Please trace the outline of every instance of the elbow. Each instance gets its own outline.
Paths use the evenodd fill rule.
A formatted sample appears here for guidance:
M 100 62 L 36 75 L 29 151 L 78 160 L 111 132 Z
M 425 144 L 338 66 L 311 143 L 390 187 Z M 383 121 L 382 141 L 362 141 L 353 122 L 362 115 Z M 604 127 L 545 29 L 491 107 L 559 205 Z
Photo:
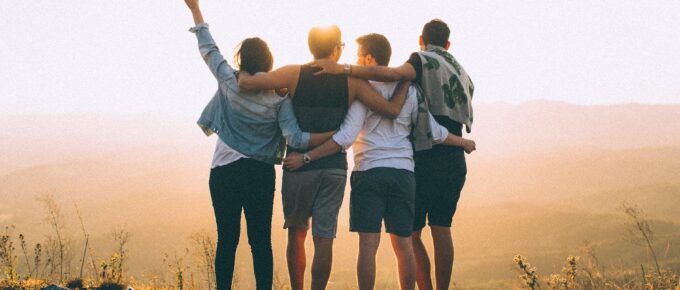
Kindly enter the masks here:
M 212 43 L 199 43 L 199 51 L 201 54 L 203 58 L 207 59 L 211 53 L 215 52 L 215 51 L 219 52 L 219 49 Z
M 391 107 L 390 109 L 385 116 L 386 117 L 390 119 L 396 119 L 399 115 L 401 110 L 398 108 Z
M 289 146 L 290 146 L 297 149 L 303 150 L 307 150 L 311 147 L 312 147 L 316 146 L 313 144 L 313 139 L 308 136 L 305 135 L 309 133 L 303 133 L 299 134 L 295 134 L 284 136 Z

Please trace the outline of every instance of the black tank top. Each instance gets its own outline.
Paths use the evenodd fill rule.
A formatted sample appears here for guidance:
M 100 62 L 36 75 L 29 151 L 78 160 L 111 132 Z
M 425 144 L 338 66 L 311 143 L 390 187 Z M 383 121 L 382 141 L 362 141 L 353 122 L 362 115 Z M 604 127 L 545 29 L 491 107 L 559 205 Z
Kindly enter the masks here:
M 341 75 L 332 75 L 314 76 L 313 73 L 321 69 L 313 68 L 307 65 L 300 66 L 300 73 L 298 82 L 294 97 L 292 99 L 295 115 L 302 131 L 314 133 L 320 133 L 339 129 L 347 113 L 349 105 L 348 81 L 347 76 Z M 346 152 L 340 152 L 318 160 L 304 166 L 301 170 L 308 170 L 334 168 L 347 169 Z M 288 152 L 302 152 L 299 149 L 288 147 Z

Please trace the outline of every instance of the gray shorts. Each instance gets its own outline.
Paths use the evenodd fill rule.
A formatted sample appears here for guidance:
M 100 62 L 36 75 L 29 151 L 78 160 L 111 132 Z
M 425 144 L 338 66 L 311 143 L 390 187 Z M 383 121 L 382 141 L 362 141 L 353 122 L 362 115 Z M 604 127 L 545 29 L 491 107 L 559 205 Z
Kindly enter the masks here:
M 296 172 L 284 171 L 282 181 L 282 200 L 285 220 L 284 227 L 308 228 L 310 217 L 312 220 L 312 235 L 316 237 L 329 238 L 336 238 L 338 215 L 343 200 L 347 174 L 346 169 L 322 169 Z

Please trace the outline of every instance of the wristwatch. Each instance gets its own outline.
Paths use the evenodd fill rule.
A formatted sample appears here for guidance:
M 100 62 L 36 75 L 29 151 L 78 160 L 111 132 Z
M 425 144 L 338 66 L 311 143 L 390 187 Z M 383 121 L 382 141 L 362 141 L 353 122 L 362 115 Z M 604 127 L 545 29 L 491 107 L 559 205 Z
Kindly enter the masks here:
M 344 75 L 349 76 L 351 75 L 352 68 L 351 64 L 344 64 L 343 69 L 343 71 Z
M 312 161 L 308 154 L 306 153 L 304 154 L 303 155 L 303 160 L 304 164 L 308 164 Z

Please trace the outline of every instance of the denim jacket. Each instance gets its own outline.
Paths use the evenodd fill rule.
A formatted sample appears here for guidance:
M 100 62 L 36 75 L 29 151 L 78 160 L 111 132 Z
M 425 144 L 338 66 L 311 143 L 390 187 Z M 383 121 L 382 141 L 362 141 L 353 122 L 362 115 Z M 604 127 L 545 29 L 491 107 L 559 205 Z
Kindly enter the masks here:
M 215 43 L 209 31 L 208 23 L 202 23 L 190 29 L 197 36 L 200 53 L 211 71 L 218 82 L 218 89 L 203 111 L 197 123 L 206 135 L 216 134 L 228 145 L 239 152 L 253 159 L 272 164 L 280 164 L 285 148 L 285 142 L 296 148 L 306 149 L 308 145 L 310 134 L 301 131 L 295 117 L 291 100 L 287 97 L 280 97 L 273 91 L 268 90 L 258 91 L 240 91 L 238 84 L 238 72 L 227 63 Z

